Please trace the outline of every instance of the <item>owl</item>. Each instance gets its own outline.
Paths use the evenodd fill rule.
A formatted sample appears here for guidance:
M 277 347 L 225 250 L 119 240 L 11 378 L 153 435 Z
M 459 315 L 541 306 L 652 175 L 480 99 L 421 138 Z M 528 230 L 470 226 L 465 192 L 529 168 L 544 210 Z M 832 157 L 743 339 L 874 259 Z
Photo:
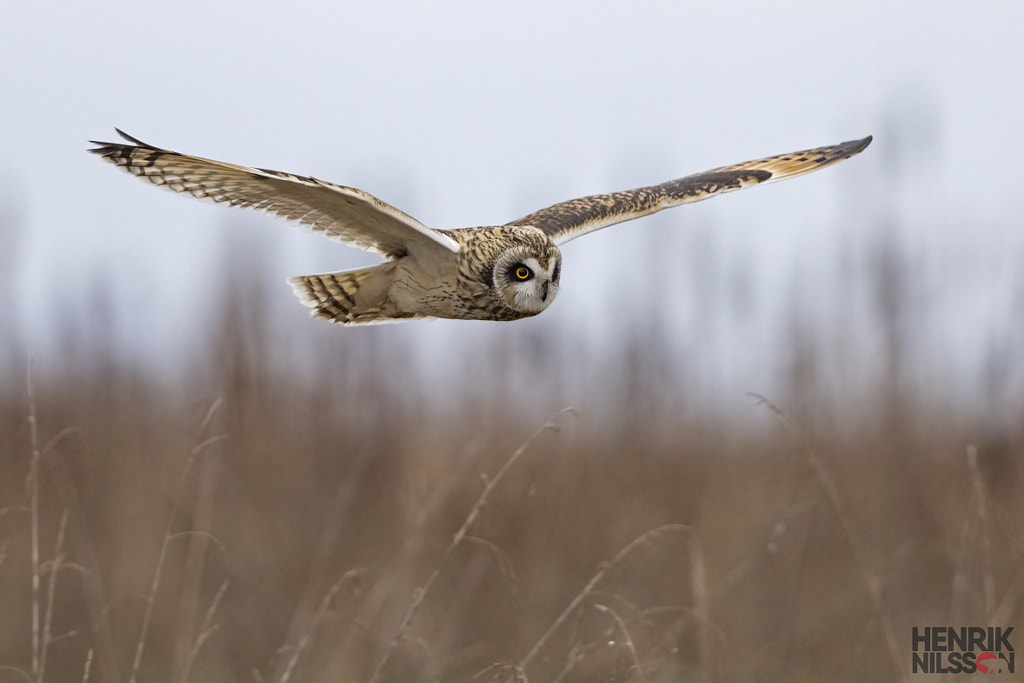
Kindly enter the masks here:
M 433 229 L 365 191 L 304 176 L 210 160 L 154 147 L 117 130 L 127 143 L 92 142 L 98 147 L 89 150 L 112 164 L 152 184 L 204 200 L 268 212 L 332 239 L 384 255 L 386 262 L 368 268 L 296 277 L 288 280 L 297 296 L 318 317 L 348 326 L 426 318 L 442 318 L 511 321 L 540 314 L 555 300 L 559 288 L 562 262 L 560 245 L 596 230 L 682 204 L 703 200 L 720 194 L 813 172 L 858 154 L 870 144 L 872 137 L 726 166 L 647 187 L 574 199 L 545 208 L 503 225 L 445 230 Z

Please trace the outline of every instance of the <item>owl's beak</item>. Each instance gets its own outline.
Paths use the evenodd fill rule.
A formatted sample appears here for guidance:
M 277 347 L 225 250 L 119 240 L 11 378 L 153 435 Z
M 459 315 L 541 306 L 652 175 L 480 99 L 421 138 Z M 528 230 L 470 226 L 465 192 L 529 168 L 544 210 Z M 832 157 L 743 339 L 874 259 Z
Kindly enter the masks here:
M 546 282 L 543 284 L 542 295 L 542 300 L 545 301 L 547 300 L 549 289 L 549 284 L 550 283 Z

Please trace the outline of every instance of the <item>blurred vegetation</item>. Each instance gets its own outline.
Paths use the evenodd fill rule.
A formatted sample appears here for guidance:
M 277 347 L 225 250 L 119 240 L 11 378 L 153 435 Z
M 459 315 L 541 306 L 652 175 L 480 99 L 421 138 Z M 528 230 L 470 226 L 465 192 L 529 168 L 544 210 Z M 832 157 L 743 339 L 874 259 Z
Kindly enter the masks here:
M 108 340 L 131 326 L 99 293 L 81 293 L 88 314 L 68 321 L 57 361 L 35 369 L 28 400 L 26 342 L 11 334 L 6 345 L 0 420 L 0 681 L 368 681 L 689 681 L 821 681 L 909 680 L 912 626 L 1021 624 L 1024 583 L 1023 406 L 1006 399 L 1015 353 L 992 350 L 989 404 L 969 405 L 916 389 L 903 370 L 914 356 L 912 267 L 894 249 L 880 248 L 866 276 L 878 339 L 871 375 L 843 368 L 834 349 L 861 336 L 840 318 L 822 332 L 793 307 L 784 378 L 766 399 L 749 397 L 750 412 L 720 411 L 702 400 L 699 355 L 674 348 L 658 314 L 644 318 L 597 353 L 579 351 L 571 328 L 522 328 L 461 359 L 463 372 L 440 392 L 409 369 L 424 357 L 414 338 L 394 325 L 354 331 L 317 324 L 298 352 L 283 348 L 252 266 L 228 268 L 199 348 L 171 377 L 124 358 Z M 571 397 L 586 397 L 577 414 L 557 413 Z M 486 488 L 525 443 L 501 480 Z M 549 418 L 555 426 L 528 439 Z

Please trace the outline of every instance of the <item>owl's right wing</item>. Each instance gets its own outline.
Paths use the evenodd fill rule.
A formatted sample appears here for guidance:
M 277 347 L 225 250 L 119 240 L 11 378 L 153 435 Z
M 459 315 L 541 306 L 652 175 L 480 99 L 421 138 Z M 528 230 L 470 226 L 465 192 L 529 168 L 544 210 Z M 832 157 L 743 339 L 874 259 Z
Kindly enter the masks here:
M 821 169 L 858 154 L 870 144 L 872 136 L 863 139 L 721 167 L 652 186 L 607 194 L 584 197 L 553 205 L 512 222 L 508 225 L 528 225 L 536 227 L 548 234 L 556 244 L 562 244 L 583 235 L 605 227 L 651 214 L 670 207 L 703 200 L 721 194 L 752 186 L 802 175 Z
M 263 211 L 302 225 L 331 239 L 396 258 L 416 247 L 457 252 L 459 247 L 456 241 L 444 233 L 431 229 L 405 213 L 362 190 L 326 182 L 315 178 L 238 165 L 186 155 L 154 147 L 117 130 L 119 134 L 133 144 L 95 142 L 99 147 L 88 150 L 126 171 L 155 185 L 204 200 Z

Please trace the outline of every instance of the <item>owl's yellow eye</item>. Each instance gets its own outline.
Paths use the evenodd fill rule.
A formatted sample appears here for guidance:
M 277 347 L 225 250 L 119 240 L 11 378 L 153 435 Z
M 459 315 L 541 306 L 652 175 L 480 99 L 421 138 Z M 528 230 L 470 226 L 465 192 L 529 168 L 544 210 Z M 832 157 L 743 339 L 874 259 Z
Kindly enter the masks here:
M 517 280 L 524 281 L 530 278 L 532 274 L 529 268 L 523 266 L 519 266 L 514 273 Z

